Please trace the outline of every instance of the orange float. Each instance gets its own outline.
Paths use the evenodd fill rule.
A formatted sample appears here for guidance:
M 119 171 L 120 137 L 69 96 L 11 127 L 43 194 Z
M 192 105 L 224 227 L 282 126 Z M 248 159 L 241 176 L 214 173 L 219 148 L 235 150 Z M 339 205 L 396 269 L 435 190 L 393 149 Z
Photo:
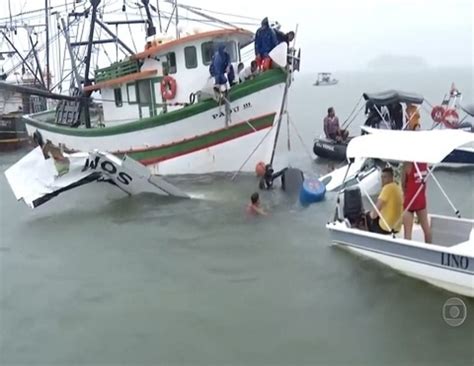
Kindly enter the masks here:
M 255 168 L 256 175 L 259 177 L 263 177 L 265 173 L 265 166 L 266 166 L 264 162 L 258 162 Z

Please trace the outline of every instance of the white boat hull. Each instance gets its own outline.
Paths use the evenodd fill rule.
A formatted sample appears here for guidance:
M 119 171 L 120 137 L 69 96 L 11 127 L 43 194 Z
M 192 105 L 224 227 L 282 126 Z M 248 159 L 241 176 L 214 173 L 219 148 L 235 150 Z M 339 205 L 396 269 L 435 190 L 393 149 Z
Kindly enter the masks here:
M 246 171 L 254 171 L 256 164 L 261 161 L 266 162 L 270 160 L 276 125 L 284 91 L 284 83 L 277 83 L 236 98 L 230 104 L 231 109 L 230 120 L 226 122 L 225 107 L 203 108 L 202 112 L 197 105 L 186 107 L 182 110 L 168 113 L 172 116 L 180 115 L 171 121 L 162 121 L 169 116 L 162 115 L 139 121 L 108 128 L 77 129 L 53 126 L 47 127 L 37 122 L 30 115 L 25 118 L 28 133 L 32 135 L 39 130 L 44 141 L 49 140 L 55 145 L 61 144 L 72 151 L 90 151 L 96 149 L 118 155 L 127 155 L 149 167 L 152 173 L 163 175 L 188 174 L 200 174 L 217 172 Z M 256 149 L 251 158 L 243 165 L 254 149 Z M 280 80 L 280 75 L 269 77 Z M 142 127 L 133 127 L 140 123 Z
M 458 219 L 467 231 L 471 227 L 471 236 L 458 245 L 446 246 L 434 244 L 426 244 L 420 241 L 422 234 L 421 228 L 415 227 L 413 238 L 418 240 L 404 240 L 401 233 L 394 238 L 390 235 L 381 235 L 347 227 L 346 222 L 338 222 L 330 223 L 326 226 L 331 235 L 332 243 L 343 247 L 353 252 L 377 261 L 413 278 L 419 279 L 450 292 L 469 297 L 474 297 L 474 240 L 472 232 L 474 221 Z
M 463 296 L 474 297 L 473 279 L 472 276 L 438 268 L 434 268 L 431 266 L 419 263 L 416 263 L 408 259 L 399 258 L 382 254 L 349 246 L 346 246 L 348 250 L 352 251 L 360 255 L 370 258 L 390 267 L 406 275 L 426 282 L 432 285 Z

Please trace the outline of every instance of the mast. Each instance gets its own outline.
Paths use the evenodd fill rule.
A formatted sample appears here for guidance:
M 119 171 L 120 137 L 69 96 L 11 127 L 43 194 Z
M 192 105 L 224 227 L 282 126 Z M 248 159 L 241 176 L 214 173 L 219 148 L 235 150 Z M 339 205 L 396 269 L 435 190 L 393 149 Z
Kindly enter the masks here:
M 50 61 L 49 40 L 49 17 L 48 0 L 45 0 L 45 16 L 46 36 L 45 34 L 46 40 L 46 86 L 47 90 L 50 90 L 50 81 L 51 83 L 50 76 Z
M 33 70 L 27 61 L 27 59 L 22 56 L 20 52 L 15 46 L 14 44 L 3 31 L 0 31 L 0 35 L 1 33 L 3 35 L 5 39 L 20 58 L 24 66 L 26 66 L 38 82 L 40 84 L 42 84 L 42 82 L 38 77 L 37 73 Z M 33 53 L 31 49 L 27 56 L 28 58 L 31 53 Z
M 142 0 L 143 5 L 144 5 L 147 17 L 148 26 L 147 29 L 147 38 L 152 36 L 156 35 L 156 28 L 154 27 L 152 18 L 149 6 L 149 0 Z
M 38 71 L 42 82 L 42 86 L 45 87 L 46 87 L 45 80 L 42 72 L 41 67 L 36 50 L 36 45 L 33 41 L 32 36 L 31 38 L 31 33 L 28 29 L 28 35 L 31 45 L 32 48 L 31 48 L 36 62 L 37 68 Z
M 179 39 L 179 33 L 178 24 L 179 20 L 178 15 L 178 4 L 177 0 L 175 0 L 175 18 L 176 34 L 176 39 Z
M 95 23 L 97 18 L 97 9 L 99 5 L 101 0 L 90 0 L 92 8 L 91 22 L 90 27 L 87 49 L 85 61 L 84 87 L 85 86 L 91 85 L 91 81 L 89 77 L 92 50 L 94 34 Z M 89 100 L 86 100 L 84 104 L 84 115 L 86 129 L 91 127 L 90 120 Z M 82 92 L 82 95 L 86 97 L 90 97 L 90 92 L 86 93 Z
M 69 53 L 71 64 L 72 70 L 77 88 L 81 91 L 82 91 L 81 81 L 77 68 L 75 60 L 75 57 L 71 46 L 68 28 L 67 28 L 65 23 L 64 18 L 61 18 L 61 22 L 65 38 L 65 42 Z

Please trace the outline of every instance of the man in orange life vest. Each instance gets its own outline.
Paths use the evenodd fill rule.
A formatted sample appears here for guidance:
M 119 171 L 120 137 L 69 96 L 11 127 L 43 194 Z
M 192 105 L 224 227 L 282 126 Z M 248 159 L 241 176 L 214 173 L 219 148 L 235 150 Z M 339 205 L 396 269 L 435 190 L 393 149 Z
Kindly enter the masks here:
M 261 27 L 257 31 L 255 35 L 255 54 L 256 58 L 257 66 L 259 70 L 264 71 L 270 69 L 272 64 L 271 59 L 269 56 L 270 51 L 275 47 L 278 43 L 277 37 L 274 29 L 269 26 L 268 18 L 264 18 L 261 23 Z

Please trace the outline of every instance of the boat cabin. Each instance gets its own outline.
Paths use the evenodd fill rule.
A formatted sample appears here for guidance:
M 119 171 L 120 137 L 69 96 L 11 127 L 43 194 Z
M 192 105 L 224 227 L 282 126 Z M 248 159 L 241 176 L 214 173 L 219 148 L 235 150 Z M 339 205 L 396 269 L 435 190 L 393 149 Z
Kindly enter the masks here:
M 130 122 L 135 120 L 154 116 L 174 110 L 196 102 L 200 99 L 200 91 L 205 90 L 211 80 L 209 69 L 217 44 L 225 44 L 236 73 L 238 64 L 241 60 L 240 49 L 253 42 L 253 33 L 239 29 L 223 29 L 192 34 L 178 39 L 157 38 L 153 41 L 147 43 L 144 51 L 136 54 L 125 60 L 113 64 L 106 68 L 95 70 L 95 84 L 84 87 L 86 91 L 100 91 L 103 105 L 104 122 L 116 124 Z

